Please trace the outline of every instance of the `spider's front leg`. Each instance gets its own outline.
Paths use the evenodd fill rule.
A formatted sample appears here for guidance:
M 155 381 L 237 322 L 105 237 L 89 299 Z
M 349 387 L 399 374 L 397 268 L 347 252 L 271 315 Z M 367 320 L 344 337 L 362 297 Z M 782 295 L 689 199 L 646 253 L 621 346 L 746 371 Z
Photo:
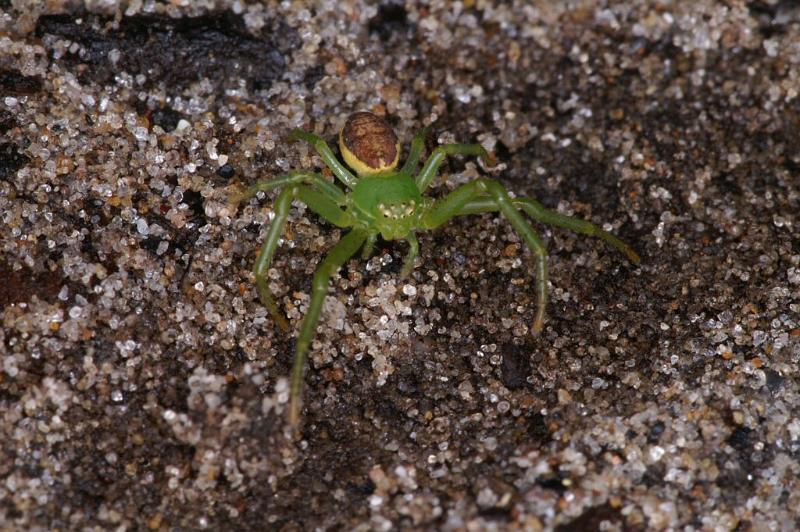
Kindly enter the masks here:
M 408 276 L 413 269 L 415 260 L 419 253 L 419 244 L 415 234 L 411 231 L 405 238 L 409 245 L 409 250 L 404 260 L 400 275 L 404 278 Z
M 597 225 L 582 219 L 571 217 L 546 208 L 539 202 L 531 198 L 520 198 L 514 200 L 514 204 L 523 209 L 529 216 L 542 222 L 564 228 L 580 233 L 599 238 L 627 256 L 629 260 L 635 264 L 639 264 L 641 260 L 638 254 L 628 245 L 614 235 L 602 229 Z
M 311 210 L 328 221 L 339 227 L 348 227 L 352 225 L 352 218 L 338 206 L 337 201 L 325 192 L 320 192 L 302 185 L 292 185 L 282 190 L 275 202 L 273 210 L 275 215 L 273 221 L 268 230 L 258 258 L 254 267 L 254 275 L 262 304 L 266 307 L 277 324 L 284 331 L 288 331 L 289 327 L 287 321 L 280 312 L 268 284 L 267 275 L 287 219 L 292 200 L 298 199 L 306 203 Z
M 604 230 L 597 225 L 585 220 L 568 216 L 547 208 L 539 202 L 531 198 L 513 198 L 512 201 L 515 207 L 523 210 L 531 217 L 543 223 L 571 230 L 575 232 L 599 238 L 627 256 L 632 263 L 638 264 L 641 260 L 638 254 L 628 245 L 613 234 Z M 471 201 L 464 205 L 458 214 L 462 215 L 495 212 L 499 209 L 491 198 L 484 198 Z
M 480 178 L 457 188 L 441 199 L 435 202 L 431 208 L 423 215 L 422 220 L 423 227 L 430 229 L 436 228 L 452 218 L 461 214 L 464 207 L 470 203 L 480 199 L 485 199 L 492 202 L 494 209 L 499 211 L 505 216 L 535 255 L 537 270 L 536 282 L 537 292 L 537 309 L 532 328 L 535 333 L 542 330 L 546 310 L 548 290 L 548 276 L 546 248 L 540 237 L 527 220 L 516 209 L 506 190 L 499 182 L 485 178 Z
M 367 238 L 367 232 L 361 229 L 353 229 L 343 237 L 332 249 L 316 270 L 313 278 L 311 299 L 297 339 L 290 383 L 290 394 L 289 417 L 290 424 L 295 427 L 299 424 L 300 413 L 302 405 L 302 391 L 306 362 L 310 345 L 314 337 L 324 300 L 327 294 L 330 277 L 339 270 L 344 263 L 357 252 Z

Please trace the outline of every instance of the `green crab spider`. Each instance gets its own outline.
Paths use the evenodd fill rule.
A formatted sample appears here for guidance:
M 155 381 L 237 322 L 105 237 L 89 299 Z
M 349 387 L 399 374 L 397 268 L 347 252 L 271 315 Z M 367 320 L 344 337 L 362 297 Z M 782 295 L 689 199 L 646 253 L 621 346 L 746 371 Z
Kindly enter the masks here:
M 339 147 L 346 166 L 338 160 L 326 142 L 318 136 L 298 129 L 291 133 L 292 140 L 303 140 L 310 143 L 336 178 L 346 187 L 347 193 L 315 171 L 295 171 L 273 179 L 258 182 L 231 198 L 234 205 L 263 191 L 281 189 L 274 204 L 274 219 L 268 230 L 254 267 L 254 276 L 260 298 L 279 327 L 288 332 L 288 323 L 279 310 L 267 280 L 267 273 L 280 240 L 292 201 L 299 200 L 320 217 L 340 228 L 350 228 L 318 266 L 313 277 L 311 299 L 297 338 L 291 377 L 288 414 L 291 427 L 297 427 L 300 419 L 306 361 L 329 287 L 329 279 L 363 246 L 363 258 L 369 257 L 378 235 L 387 240 L 404 240 L 410 245 L 401 270 L 402 277 L 411 273 L 419 248 L 415 232 L 435 229 L 456 216 L 482 213 L 499 212 L 507 219 L 533 253 L 536 267 L 537 308 L 532 327 L 533 332 L 541 332 L 544 322 L 548 291 L 547 253 L 543 241 L 521 212 L 541 222 L 599 238 L 626 255 L 635 264 L 641 260 L 634 250 L 615 236 L 592 223 L 554 212 L 532 198 L 512 198 L 498 181 L 482 177 L 456 188 L 440 199 L 434 200 L 423 195 L 432 182 L 445 158 L 452 155 L 477 156 L 491 166 L 494 160 L 480 144 L 446 144 L 436 147 L 415 176 L 427 133 L 425 128 L 413 138 L 406 163 L 398 170 L 400 143 L 391 128 L 384 120 L 369 112 L 358 112 L 349 116 L 339 136 Z

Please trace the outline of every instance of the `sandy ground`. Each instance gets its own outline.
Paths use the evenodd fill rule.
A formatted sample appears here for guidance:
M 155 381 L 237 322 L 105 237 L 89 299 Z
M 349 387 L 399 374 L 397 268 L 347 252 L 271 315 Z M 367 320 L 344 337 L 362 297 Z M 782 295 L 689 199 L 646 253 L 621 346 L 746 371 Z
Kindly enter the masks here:
M 352 2 L 157 1 L 4 1 L 0 23 L 0 528 L 4 530 L 313 530 L 595 530 L 788 530 L 800 526 L 800 402 L 798 382 L 800 342 L 800 8 L 788 1 L 672 2 L 390 2 L 378 7 Z M 436 197 L 480 175 L 497 178 L 518 196 L 534 196 L 550 208 L 591 220 L 627 240 L 644 258 L 638 267 L 596 239 L 537 224 L 548 246 L 551 273 L 548 321 L 539 336 L 529 330 L 536 309 L 531 255 L 505 220 L 493 215 L 463 217 L 420 237 L 421 254 L 410 278 L 398 277 L 406 244 L 382 241 L 370 260 L 354 259 L 335 277 L 312 351 L 302 432 L 293 436 L 285 420 L 294 335 L 281 334 L 258 299 L 250 271 L 272 215 L 273 192 L 232 208 L 227 201 L 233 188 L 294 169 L 320 168 L 322 162 L 307 146 L 285 140 L 292 128 L 303 127 L 332 141 L 349 113 L 363 108 L 386 116 L 404 142 L 432 123 L 427 149 L 444 142 L 480 142 L 496 154 L 501 166 L 490 170 L 468 158 L 450 159 L 430 195 Z M 270 274 L 271 285 L 295 332 L 307 307 L 312 272 L 341 232 L 296 203 Z

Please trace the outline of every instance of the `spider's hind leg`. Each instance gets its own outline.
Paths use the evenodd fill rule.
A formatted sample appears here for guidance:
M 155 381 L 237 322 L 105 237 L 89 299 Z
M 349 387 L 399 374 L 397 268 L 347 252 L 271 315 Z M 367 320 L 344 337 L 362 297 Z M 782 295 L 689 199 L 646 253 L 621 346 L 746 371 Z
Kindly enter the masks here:
M 414 136 L 411 142 L 409 152 L 405 163 L 400 172 L 410 175 L 415 173 L 420 159 L 421 153 L 425 146 L 425 141 L 429 128 L 425 127 Z
M 335 176 L 344 183 L 347 187 L 352 188 L 357 184 L 357 178 L 340 162 L 339 162 L 331 149 L 323 139 L 317 135 L 298 129 L 294 129 L 290 136 L 290 140 L 302 140 L 308 142 L 315 150 Z
M 415 181 L 420 192 L 424 192 L 430 185 L 436 175 L 446 156 L 459 155 L 470 155 L 480 157 L 484 162 L 490 166 L 494 164 L 494 157 L 487 152 L 480 144 L 444 144 L 436 147 L 426 161 L 418 175 L 416 176 Z

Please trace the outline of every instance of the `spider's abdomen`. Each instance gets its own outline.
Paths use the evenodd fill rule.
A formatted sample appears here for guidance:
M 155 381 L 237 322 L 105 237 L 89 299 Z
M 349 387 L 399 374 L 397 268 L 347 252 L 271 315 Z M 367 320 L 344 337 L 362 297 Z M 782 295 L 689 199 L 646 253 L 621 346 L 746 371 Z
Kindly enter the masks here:
M 349 116 L 340 134 L 339 141 L 340 150 L 345 161 L 359 176 L 373 175 L 393 170 L 397 166 L 399 159 L 399 140 L 389 125 L 384 120 L 370 112 L 356 112 Z

